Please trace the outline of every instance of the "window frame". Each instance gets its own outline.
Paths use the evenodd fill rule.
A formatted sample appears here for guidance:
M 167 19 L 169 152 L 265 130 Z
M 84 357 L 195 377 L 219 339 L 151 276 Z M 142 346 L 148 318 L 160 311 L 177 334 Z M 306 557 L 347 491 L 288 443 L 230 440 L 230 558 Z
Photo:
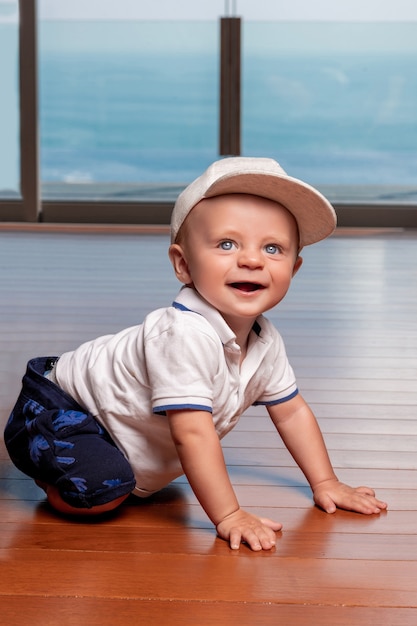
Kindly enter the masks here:
M 168 224 L 173 201 L 128 201 L 124 202 L 99 200 L 50 200 L 41 198 L 40 183 L 38 106 L 37 0 L 19 0 L 19 85 L 20 119 L 20 155 L 21 199 L 0 199 L 0 221 L 11 222 L 24 222 L 122 224 Z M 339 226 L 348 227 L 374 227 L 417 228 L 417 204 L 353 201 L 333 201 L 338 217 Z

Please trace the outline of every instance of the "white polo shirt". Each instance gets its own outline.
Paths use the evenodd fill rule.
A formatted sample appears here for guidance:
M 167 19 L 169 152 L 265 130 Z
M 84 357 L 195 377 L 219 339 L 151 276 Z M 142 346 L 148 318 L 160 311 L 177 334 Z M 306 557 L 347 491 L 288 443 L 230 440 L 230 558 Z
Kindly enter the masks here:
M 63 354 L 57 364 L 55 373 L 58 384 L 82 406 L 89 410 L 104 427 L 130 462 L 136 478 L 135 494 L 144 497 L 156 492 L 183 473 L 170 432 L 166 410 L 184 408 L 210 411 L 219 438 L 224 437 L 236 424 L 241 414 L 252 404 L 273 404 L 286 401 L 298 393 L 294 374 L 288 362 L 282 338 L 269 320 L 260 315 L 253 327 L 246 356 L 240 366 L 240 350 L 234 334 L 221 315 L 192 289 L 184 287 L 171 307 L 156 310 L 146 317 L 143 324 L 126 329 L 114 335 L 104 336 L 83 344 L 74 351 Z

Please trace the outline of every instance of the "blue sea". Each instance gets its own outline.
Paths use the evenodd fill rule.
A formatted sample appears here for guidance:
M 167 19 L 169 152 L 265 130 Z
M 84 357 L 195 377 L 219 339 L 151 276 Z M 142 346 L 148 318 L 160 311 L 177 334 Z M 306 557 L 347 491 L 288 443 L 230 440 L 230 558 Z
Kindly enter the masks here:
M 218 157 L 219 57 L 218 23 L 44 22 L 40 29 L 40 75 L 41 173 L 43 182 L 188 182 Z M 242 154 L 272 156 L 291 174 L 315 184 L 413 185 L 417 177 L 417 25 L 397 24 L 393 33 L 387 25 L 335 25 L 327 24 L 293 25 L 280 23 L 247 25 L 242 29 Z

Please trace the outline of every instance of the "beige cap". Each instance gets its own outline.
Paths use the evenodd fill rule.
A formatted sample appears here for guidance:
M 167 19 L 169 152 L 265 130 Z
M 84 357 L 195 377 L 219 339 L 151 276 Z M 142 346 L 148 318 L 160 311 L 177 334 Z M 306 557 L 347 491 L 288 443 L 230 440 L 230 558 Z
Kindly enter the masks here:
M 199 177 L 187 186 L 178 197 L 171 216 L 171 241 L 174 242 L 180 227 L 193 207 L 203 199 L 231 193 L 241 193 L 254 195 L 269 199 L 281 204 L 292 213 L 298 224 L 300 240 L 300 248 L 324 239 L 334 231 L 337 219 L 336 214 L 331 204 L 319 191 L 300 180 L 289 176 L 274 159 L 267 158 L 245 157 L 228 157 L 215 162 Z

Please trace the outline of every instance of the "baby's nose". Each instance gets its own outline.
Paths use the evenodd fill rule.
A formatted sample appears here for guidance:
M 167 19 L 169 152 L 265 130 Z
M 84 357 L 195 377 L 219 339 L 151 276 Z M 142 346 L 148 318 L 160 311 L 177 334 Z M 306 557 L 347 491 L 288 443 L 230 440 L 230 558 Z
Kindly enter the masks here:
M 239 257 L 239 265 L 242 267 L 248 267 L 252 269 L 255 268 L 262 267 L 264 263 L 264 257 L 261 250 L 254 248 L 249 249 L 241 249 Z

